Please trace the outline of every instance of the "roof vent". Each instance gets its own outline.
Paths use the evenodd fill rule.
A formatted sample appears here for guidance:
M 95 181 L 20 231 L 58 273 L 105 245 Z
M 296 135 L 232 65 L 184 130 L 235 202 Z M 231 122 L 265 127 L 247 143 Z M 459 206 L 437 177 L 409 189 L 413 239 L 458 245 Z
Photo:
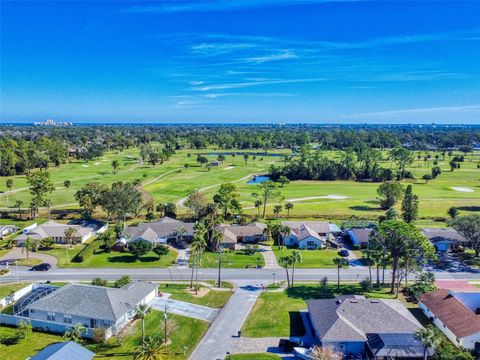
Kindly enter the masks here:
M 350 300 L 350 303 L 358 303 L 358 300 Z
M 343 302 L 339 299 L 337 301 L 336 299 L 336 304 L 339 305 Z
M 475 311 L 475 314 L 480 315 L 480 307 L 477 307 Z
M 374 303 L 379 303 L 379 301 L 377 300 L 372 300 L 369 302 Z

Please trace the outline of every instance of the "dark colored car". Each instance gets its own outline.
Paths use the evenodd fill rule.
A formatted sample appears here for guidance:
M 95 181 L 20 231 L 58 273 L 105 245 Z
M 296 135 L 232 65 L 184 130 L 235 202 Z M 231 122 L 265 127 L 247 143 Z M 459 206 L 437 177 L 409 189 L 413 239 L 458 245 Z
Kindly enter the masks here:
M 47 263 L 41 263 L 41 264 L 34 266 L 31 269 L 30 267 L 30 271 L 48 271 L 51 267 L 51 265 Z
M 344 249 L 343 249 L 339 251 L 338 250 L 338 255 L 342 257 L 348 257 L 349 255 L 349 254 L 348 250 Z

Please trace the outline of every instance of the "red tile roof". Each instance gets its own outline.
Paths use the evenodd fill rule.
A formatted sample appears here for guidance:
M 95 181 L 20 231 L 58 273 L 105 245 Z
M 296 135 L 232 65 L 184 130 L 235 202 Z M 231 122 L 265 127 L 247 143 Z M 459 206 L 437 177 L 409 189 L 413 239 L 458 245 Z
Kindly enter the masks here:
M 462 338 L 480 332 L 480 315 L 478 315 L 465 306 L 453 296 L 449 294 L 449 291 L 445 289 L 441 289 L 422 296 L 420 301 L 452 332 L 459 338 Z

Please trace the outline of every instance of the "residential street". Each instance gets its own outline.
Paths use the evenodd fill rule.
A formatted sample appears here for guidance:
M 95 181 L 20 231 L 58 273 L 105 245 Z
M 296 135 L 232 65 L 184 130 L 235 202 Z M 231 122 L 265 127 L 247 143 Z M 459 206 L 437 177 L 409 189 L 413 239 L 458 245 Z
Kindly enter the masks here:
M 89 269 L 83 268 L 57 268 L 44 272 L 28 271 L 28 268 L 18 266 L 18 281 L 87 281 L 99 277 L 109 280 L 115 280 L 125 274 L 136 280 L 183 281 L 189 281 L 192 272 L 186 268 L 93 268 Z M 285 272 L 273 269 L 222 269 L 222 280 L 235 281 L 248 281 L 252 284 L 272 282 L 274 273 L 277 281 L 285 280 Z M 295 278 L 299 281 L 318 281 L 325 276 L 331 281 L 337 281 L 337 269 L 295 269 Z M 368 267 L 352 267 L 340 270 L 340 281 L 360 281 L 368 276 Z M 434 271 L 436 279 L 451 279 L 480 280 L 480 273 Z M 215 280 L 217 276 L 217 269 L 199 269 L 199 280 Z M 17 280 L 17 270 L 16 266 L 10 266 L 11 274 L 0 277 L 0 283 L 13 282 Z M 385 274 L 386 281 L 390 278 L 390 272 Z

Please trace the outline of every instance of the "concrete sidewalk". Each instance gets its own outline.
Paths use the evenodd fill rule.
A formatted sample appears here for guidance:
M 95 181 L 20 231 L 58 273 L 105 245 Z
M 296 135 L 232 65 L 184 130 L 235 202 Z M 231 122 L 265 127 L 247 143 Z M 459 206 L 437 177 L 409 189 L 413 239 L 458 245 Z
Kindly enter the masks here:
M 267 269 L 281 269 L 281 268 L 278 263 L 275 255 L 271 247 L 263 245 L 259 245 L 260 252 L 264 258 L 265 262 L 265 264 L 264 268 Z
M 189 360 L 203 360 L 207 359 L 212 360 L 223 360 L 227 354 L 233 348 L 233 344 L 238 333 L 256 301 L 261 291 L 260 284 L 254 285 L 249 285 L 237 283 L 239 285 L 232 296 L 209 329 L 201 341 L 190 356 Z
M 167 297 L 171 294 L 164 294 L 164 296 L 155 298 L 150 305 L 153 309 L 164 312 L 167 307 L 167 313 L 171 313 L 184 316 L 198 319 L 203 320 L 210 323 L 213 322 L 218 315 L 220 309 L 214 309 L 209 307 L 203 306 L 181 301 L 170 299 Z

